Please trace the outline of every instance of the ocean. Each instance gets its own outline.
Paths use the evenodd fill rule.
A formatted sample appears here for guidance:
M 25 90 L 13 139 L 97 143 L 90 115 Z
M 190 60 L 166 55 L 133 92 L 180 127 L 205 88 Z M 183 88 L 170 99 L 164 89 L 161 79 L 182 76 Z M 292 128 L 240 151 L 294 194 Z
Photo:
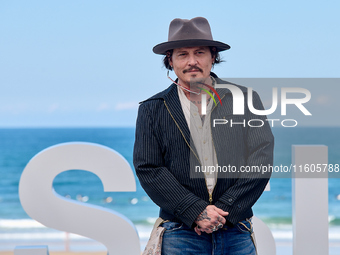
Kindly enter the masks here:
M 27 215 L 21 206 L 18 194 L 18 187 L 21 174 L 26 165 L 33 156 L 47 147 L 61 143 L 79 141 L 97 143 L 112 148 L 121 154 L 129 163 L 133 170 L 132 157 L 135 128 L 14 128 L 12 129 L 0 129 L 0 250 L 13 250 L 16 245 L 37 244 L 48 244 L 51 250 L 105 250 L 103 245 L 82 237 L 46 228 L 33 220 Z M 97 176 L 89 172 L 78 170 L 70 170 L 57 176 L 54 181 L 54 188 L 56 192 L 63 196 L 80 201 L 97 205 L 114 210 L 124 215 L 134 223 L 138 231 L 141 241 L 141 246 L 145 245 L 154 222 L 158 215 L 158 208 L 150 199 L 141 187 L 136 176 L 137 192 L 104 192 L 101 182 Z M 292 205 L 291 178 L 272 178 L 270 184 L 271 190 L 264 193 L 253 208 L 254 214 L 265 222 L 272 231 L 276 240 L 292 240 Z M 291 161 L 291 145 L 296 144 L 320 144 L 327 145 L 329 150 L 329 163 L 340 164 L 340 127 L 298 127 L 296 128 L 273 128 L 275 139 L 274 165 L 289 165 Z M 329 178 L 329 211 L 330 241 L 340 242 L 340 178 Z

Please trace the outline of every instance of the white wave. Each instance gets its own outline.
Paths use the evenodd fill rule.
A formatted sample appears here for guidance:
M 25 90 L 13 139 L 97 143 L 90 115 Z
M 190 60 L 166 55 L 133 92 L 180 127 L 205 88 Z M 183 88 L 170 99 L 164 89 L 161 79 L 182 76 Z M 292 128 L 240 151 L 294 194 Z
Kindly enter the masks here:
M 292 240 L 293 238 L 293 231 L 291 230 L 284 230 L 274 229 L 276 230 L 271 229 L 274 239 L 283 239 L 287 240 L 288 239 Z M 329 232 L 328 236 L 330 241 L 340 241 L 340 227 L 331 227 L 330 229 L 329 227 Z
M 31 219 L 26 219 L 6 220 L 2 219 L 4 220 L 0 220 L 0 240 L 65 240 L 65 238 L 74 239 L 89 239 L 79 235 L 68 233 L 48 228 L 36 221 Z M 286 239 L 292 240 L 293 236 L 292 225 L 286 224 L 268 224 L 269 229 L 270 228 L 275 239 Z M 149 239 L 152 229 L 152 225 L 135 224 L 140 240 L 142 241 L 146 241 Z M 331 226 L 329 229 L 329 239 L 337 241 L 340 240 L 340 226 Z M 146 220 L 153 224 L 156 219 L 151 217 Z M 8 229 L 11 229 L 10 233 L 8 233 Z M 332 220 L 332 216 L 330 216 L 330 220 Z
M 22 219 L 18 220 L 0 220 L 0 240 L 13 240 L 11 239 L 20 240 L 64 240 L 65 238 L 74 239 L 86 239 L 88 238 L 79 235 L 70 233 L 68 234 L 64 232 L 48 228 L 36 221 L 31 219 Z M 135 225 L 139 236 L 141 240 L 148 240 L 150 236 L 152 230 L 152 226 L 140 225 Z M 11 229 L 11 233 L 7 233 L 6 229 Z M 153 221 L 156 219 L 149 219 Z M 22 231 L 19 230 L 22 229 Z
M 329 230 L 329 239 L 332 240 L 340 240 L 340 227 L 338 226 L 334 227 L 330 227 Z
M 283 231 L 276 230 L 272 231 L 272 232 L 274 239 L 291 239 L 293 238 L 293 234 L 292 231 Z M 256 233 L 255 234 L 256 236 Z
M 55 231 L 57 232 L 45 232 L 37 233 L 33 232 L 27 233 L 4 233 L 0 234 L 0 240 L 50 240 L 63 240 L 70 239 L 68 240 L 90 239 L 79 235 L 63 232 Z
M 291 230 L 292 228 L 292 224 L 276 223 L 267 223 L 266 225 L 271 229 L 276 229 Z
M 21 228 L 21 229 L 34 228 L 46 228 L 45 226 L 38 222 L 34 220 L 30 219 L 18 219 L 14 220 L 10 219 L 5 219 L 7 220 L 0 220 L 0 228 L 12 228 L 16 229 Z
M 146 220 L 147 222 L 153 225 L 157 219 L 157 217 L 148 217 Z
M 148 240 L 150 236 L 152 229 L 152 227 L 150 226 L 140 225 L 136 225 L 136 228 L 140 239 L 143 240 Z
M 336 217 L 332 215 L 329 215 L 328 217 L 328 221 L 329 223 L 336 219 Z

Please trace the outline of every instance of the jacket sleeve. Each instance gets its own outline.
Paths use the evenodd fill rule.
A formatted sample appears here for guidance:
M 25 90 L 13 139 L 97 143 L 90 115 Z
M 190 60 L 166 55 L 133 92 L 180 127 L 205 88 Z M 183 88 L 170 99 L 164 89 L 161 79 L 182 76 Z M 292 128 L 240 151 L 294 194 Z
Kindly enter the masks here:
M 271 175 L 271 171 L 263 172 L 241 173 L 239 178 L 237 180 L 218 200 L 214 205 L 225 211 L 229 212 L 229 215 L 225 218 L 233 225 L 237 223 L 245 218 L 245 214 L 255 203 L 261 195 L 265 188 Z M 273 158 L 274 138 L 265 116 L 254 115 L 248 111 L 248 118 L 253 119 L 261 119 L 265 124 L 261 127 L 249 127 L 247 132 L 245 135 L 245 142 L 247 151 L 246 166 L 273 166 Z M 260 99 L 257 93 L 253 92 L 253 100 L 254 108 L 261 110 L 263 107 Z
M 139 108 L 136 126 L 136 133 L 133 157 L 134 166 L 141 185 L 152 200 L 161 208 L 179 219 L 189 227 L 193 227 L 194 222 L 197 217 L 209 204 L 205 201 L 201 199 L 181 185 L 178 181 L 164 165 L 164 159 L 162 154 L 162 150 L 154 130 L 154 126 L 155 124 L 148 108 L 144 102 Z

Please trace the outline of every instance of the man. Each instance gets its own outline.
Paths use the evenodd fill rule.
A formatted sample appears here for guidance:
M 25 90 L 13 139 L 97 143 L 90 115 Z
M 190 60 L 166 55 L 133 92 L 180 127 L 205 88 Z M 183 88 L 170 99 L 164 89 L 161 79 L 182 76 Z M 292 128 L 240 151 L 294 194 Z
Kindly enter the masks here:
M 175 19 L 170 23 L 168 42 L 156 45 L 153 49 L 154 53 L 165 55 L 164 62 L 167 69 L 174 71 L 178 79 L 167 89 L 142 102 L 139 108 L 136 129 L 136 137 L 134 151 L 134 165 L 141 184 L 150 197 L 160 208 L 160 217 L 166 222 L 161 225 L 166 229 L 163 236 L 162 253 L 166 255 L 187 254 L 229 254 L 234 255 L 255 254 L 255 248 L 251 238 L 252 227 L 250 219 L 253 215 L 251 208 L 262 193 L 270 177 L 270 172 L 263 175 L 251 173 L 212 171 L 211 166 L 227 167 L 238 170 L 245 166 L 272 165 L 273 155 L 273 136 L 264 116 L 257 116 L 250 112 L 246 103 L 244 115 L 233 115 L 233 99 L 231 91 L 225 88 L 215 90 L 215 84 L 228 83 L 221 80 L 211 71 L 214 64 L 220 63 L 219 52 L 231 48 L 227 44 L 213 40 L 208 21 L 204 18 L 199 17 L 189 20 Z M 245 123 L 231 126 L 213 124 L 215 119 Z M 257 93 L 253 94 L 253 104 L 256 109 L 264 109 Z M 252 127 L 246 124 L 249 119 L 263 120 L 263 126 Z M 246 88 L 236 85 L 246 95 Z

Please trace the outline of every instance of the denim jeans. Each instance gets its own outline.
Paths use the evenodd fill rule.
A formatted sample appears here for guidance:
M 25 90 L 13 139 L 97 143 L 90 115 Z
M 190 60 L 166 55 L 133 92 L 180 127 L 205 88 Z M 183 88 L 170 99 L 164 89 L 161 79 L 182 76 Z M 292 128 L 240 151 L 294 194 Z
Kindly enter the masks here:
M 174 222 L 165 222 L 162 226 L 166 228 L 163 236 L 162 249 L 162 255 L 240 255 L 254 255 L 256 254 L 254 245 L 251 238 L 251 233 L 239 222 L 234 228 L 220 229 L 211 234 L 203 233 L 199 235 L 192 229 L 183 224 Z M 250 223 L 246 221 L 242 221 L 249 229 L 251 228 Z

